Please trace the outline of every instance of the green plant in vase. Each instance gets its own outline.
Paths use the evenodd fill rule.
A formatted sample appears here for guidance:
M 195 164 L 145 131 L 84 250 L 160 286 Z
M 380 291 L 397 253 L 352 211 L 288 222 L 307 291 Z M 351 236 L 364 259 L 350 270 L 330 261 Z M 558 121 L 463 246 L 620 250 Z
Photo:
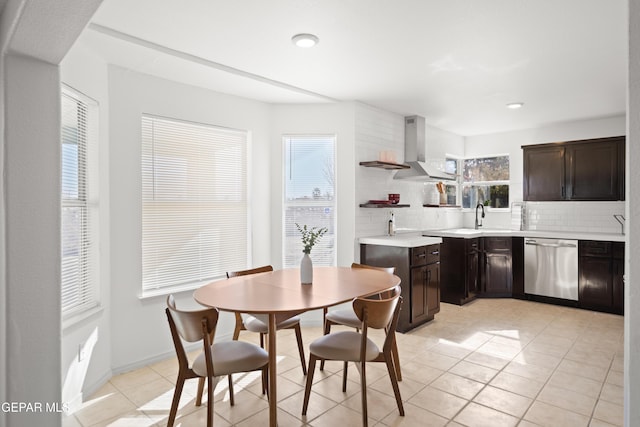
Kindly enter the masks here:
M 301 263 L 300 268 L 301 284 L 311 284 L 313 277 L 313 268 L 311 259 L 309 255 L 313 247 L 317 242 L 328 230 L 326 227 L 313 227 L 309 228 L 306 224 L 301 227 L 297 222 L 295 224 L 302 237 L 303 251 L 304 254 Z
M 306 224 L 301 227 L 298 223 L 295 223 L 298 230 L 301 233 L 303 246 L 304 246 L 303 251 L 306 254 L 310 254 L 311 250 L 316 243 L 328 230 L 325 226 L 320 228 L 316 227 L 309 228 Z

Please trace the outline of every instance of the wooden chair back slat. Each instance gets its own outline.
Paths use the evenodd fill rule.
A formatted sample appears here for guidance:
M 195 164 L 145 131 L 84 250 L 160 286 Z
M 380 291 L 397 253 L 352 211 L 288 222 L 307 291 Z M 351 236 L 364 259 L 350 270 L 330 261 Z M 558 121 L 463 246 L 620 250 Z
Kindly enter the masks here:
M 353 304 L 353 308 L 356 314 L 361 321 L 365 321 L 364 311 L 366 307 L 366 319 L 367 327 L 375 329 L 383 329 L 389 326 L 392 320 L 400 295 L 400 286 L 398 286 L 392 291 L 393 296 L 384 299 L 376 300 L 361 298 L 354 299 Z
M 242 276 L 260 273 L 273 271 L 273 267 L 270 265 L 265 265 L 267 266 L 263 266 L 251 269 L 238 271 L 227 272 L 227 278 Z
M 206 320 L 207 329 L 206 333 L 210 337 L 214 335 L 219 316 L 219 311 L 215 308 L 209 308 L 201 310 L 191 311 L 185 311 L 177 310 L 173 296 L 169 295 L 167 299 L 167 306 L 168 314 L 170 315 L 177 332 L 182 339 L 187 342 L 196 342 L 204 339 L 203 330 L 203 319 Z

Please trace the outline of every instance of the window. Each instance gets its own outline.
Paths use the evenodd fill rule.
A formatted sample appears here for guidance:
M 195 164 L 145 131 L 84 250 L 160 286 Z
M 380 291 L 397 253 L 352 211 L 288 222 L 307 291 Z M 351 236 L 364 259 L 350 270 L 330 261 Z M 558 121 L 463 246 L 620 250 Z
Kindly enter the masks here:
M 335 206 L 335 151 L 336 137 L 332 136 L 284 136 L 285 166 L 283 259 L 284 267 L 299 267 L 303 248 L 300 236 L 295 224 L 306 225 L 310 227 L 325 227 L 329 230 L 312 249 L 311 255 L 314 265 L 319 266 L 335 265 L 336 261 L 335 245 L 336 241 L 335 228 L 336 217 Z
M 462 197 L 463 208 L 473 208 L 479 203 L 494 208 L 509 208 L 509 156 L 493 156 L 495 157 L 473 158 L 464 160 L 463 176 Z
M 454 181 L 448 181 L 444 182 L 446 198 L 446 205 L 457 205 L 458 189 L 458 180 Z M 445 166 L 444 170 L 448 173 L 457 176 L 459 175 L 459 160 L 455 158 L 447 157 L 445 160 Z
M 247 164 L 248 132 L 146 115 L 142 115 L 142 296 L 164 293 L 169 289 L 189 289 L 225 276 L 226 271 L 245 269 L 248 265 L 249 243 Z
M 97 187 L 94 183 L 97 176 L 97 156 L 95 151 L 97 147 L 97 103 L 67 87 L 63 87 L 61 95 L 61 308 L 63 319 L 67 319 L 99 305 L 97 246 L 98 242 L 97 231 Z

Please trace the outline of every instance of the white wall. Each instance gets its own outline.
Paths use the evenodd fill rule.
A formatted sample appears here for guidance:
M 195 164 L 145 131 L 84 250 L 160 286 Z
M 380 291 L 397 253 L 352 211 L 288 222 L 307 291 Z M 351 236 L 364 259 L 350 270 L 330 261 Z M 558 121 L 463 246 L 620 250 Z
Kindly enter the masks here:
M 99 141 L 98 146 L 98 167 L 99 233 L 99 282 L 101 310 L 68 325 L 64 325 L 62 333 L 62 372 L 63 382 L 62 397 L 72 412 L 82 402 L 83 390 L 90 395 L 102 383 L 111 377 L 111 344 L 110 257 L 109 180 L 109 119 L 108 84 L 107 65 L 78 42 L 60 64 L 61 82 L 95 100 L 98 104 Z M 86 350 L 87 357 L 80 361 L 78 356 L 80 345 Z
M 58 67 L 32 58 L 10 55 L 5 57 L 5 80 L 12 83 L 5 87 L 6 116 L 5 139 L 5 152 L 7 160 L 4 171 L 6 190 L 6 277 L 8 288 L 6 295 L 7 337 L 7 397 L 10 402 L 60 402 L 60 252 L 59 248 L 60 236 L 60 148 L 59 135 L 60 123 L 59 80 Z M 59 422 L 51 413 L 23 414 L 14 412 L 7 414 L 8 425 L 54 425 Z
M 111 320 L 112 364 L 116 373 L 139 365 L 145 362 L 166 356 L 173 351 L 164 310 L 166 297 L 139 299 L 141 288 L 141 176 L 140 155 L 141 115 L 145 113 L 251 131 L 252 160 L 250 166 L 251 203 L 256 209 L 252 218 L 253 247 L 252 264 L 270 263 L 271 221 L 269 209 L 258 209 L 270 204 L 270 107 L 263 103 L 217 93 L 110 66 L 108 71 L 109 109 L 109 127 L 111 250 Z M 225 314 L 222 318 L 218 330 L 232 332 L 232 315 Z M 194 305 L 191 292 L 184 292 L 177 296 L 178 305 Z
M 640 193 L 636 186 L 640 185 L 640 110 L 640 0 L 630 0 L 629 17 L 630 32 L 629 37 L 629 91 L 628 96 L 626 160 L 627 164 L 626 170 L 627 182 L 626 190 L 627 210 L 626 214 L 629 232 L 626 243 L 625 288 L 625 332 L 624 343 L 625 347 L 624 362 L 625 371 L 624 388 L 624 418 L 626 427 L 640 426 L 640 351 L 640 311 L 636 309 L 640 304 L 640 293 L 637 282 L 640 277 L 640 244 Z
M 523 201 L 523 153 L 520 146 L 566 141 L 625 135 L 626 133 L 626 116 L 618 116 L 608 118 L 560 123 L 538 128 L 508 132 L 467 137 L 465 139 L 465 156 L 468 157 L 506 154 L 510 155 L 510 203 Z M 498 212 L 489 210 L 484 220 L 484 227 L 498 227 L 509 228 L 511 217 L 509 212 Z M 464 217 L 464 225 L 471 228 L 474 224 L 474 212 L 465 212 Z M 574 202 L 566 202 L 567 209 Z M 569 214 L 573 211 L 561 214 Z
M 0 20 L 0 36 L 2 76 L 2 150 L 5 156 L 1 164 L 0 185 L 3 189 L 1 209 L 2 228 L 0 232 L 2 263 L 0 285 L 1 313 L 0 352 L 0 402 L 20 402 L 61 403 L 60 245 L 60 105 L 58 64 L 99 4 L 99 0 L 82 1 L 62 0 L 52 9 L 45 1 L 7 0 Z M 47 425 L 56 426 L 61 425 L 61 414 L 56 412 L 24 413 L 6 413 L 2 410 L 0 425 L 15 426 Z

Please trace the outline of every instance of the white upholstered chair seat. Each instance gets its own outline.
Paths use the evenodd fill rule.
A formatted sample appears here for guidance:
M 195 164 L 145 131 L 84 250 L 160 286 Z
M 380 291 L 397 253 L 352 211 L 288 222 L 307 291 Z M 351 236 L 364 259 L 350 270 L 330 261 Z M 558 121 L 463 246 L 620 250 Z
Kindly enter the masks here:
M 260 314 L 255 315 L 247 315 L 243 320 L 246 330 L 256 333 L 267 334 L 268 332 L 268 315 Z M 276 326 L 277 330 L 291 328 L 300 322 L 300 316 L 294 316 L 277 324 Z
M 216 376 L 223 376 L 233 373 L 253 371 L 261 368 L 268 363 L 268 355 L 265 350 L 255 345 L 246 342 L 238 341 L 227 341 L 213 344 L 212 349 L 213 371 Z M 192 369 L 196 374 L 203 377 L 207 376 L 205 356 L 203 351 L 193 362 Z
M 310 351 L 319 358 L 329 360 L 354 361 L 360 361 L 361 344 L 362 338 L 361 334 L 353 331 L 342 331 L 320 337 L 311 343 L 310 347 Z M 379 347 L 371 340 L 367 338 L 365 358 L 367 362 L 376 358 L 380 353 Z
M 338 310 L 330 311 L 326 314 L 326 320 L 334 323 L 351 327 L 356 328 L 360 328 L 362 322 L 358 318 L 358 317 L 351 307 L 350 309 L 342 309 Z

